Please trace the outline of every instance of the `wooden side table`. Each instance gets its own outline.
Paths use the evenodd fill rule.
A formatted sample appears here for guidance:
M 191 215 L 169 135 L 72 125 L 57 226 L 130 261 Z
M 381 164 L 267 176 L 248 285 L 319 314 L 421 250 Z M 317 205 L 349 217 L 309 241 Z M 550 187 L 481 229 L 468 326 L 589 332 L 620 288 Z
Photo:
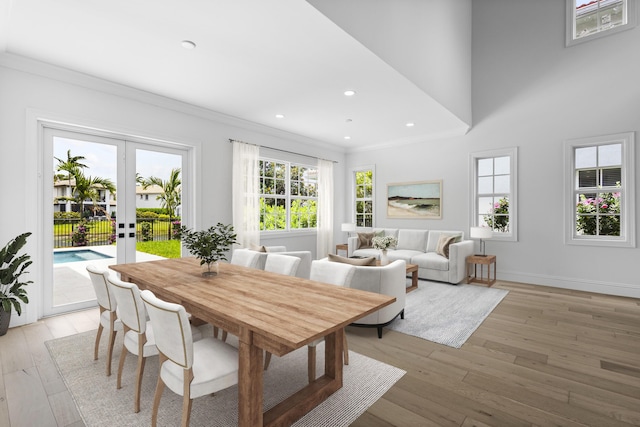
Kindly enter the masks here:
M 496 281 L 496 255 L 488 255 L 484 256 L 480 255 L 471 255 L 466 258 L 467 270 L 467 284 L 472 283 L 478 283 L 487 285 L 489 287 L 493 285 Z M 487 276 L 484 280 L 484 266 L 487 265 Z M 480 276 L 477 275 L 477 268 L 480 264 Z M 491 267 L 493 264 L 493 279 L 491 279 Z M 473 265 L 473 277 L 471 274 L 471 268 Z
M 344 243 L 340 244 L 336 244 L 336 247 L 335 254 L 338 255 L 338 251 L 340 250 L 344 250 L 347 254 L 348 256 L 348 245 L 347 243 Z

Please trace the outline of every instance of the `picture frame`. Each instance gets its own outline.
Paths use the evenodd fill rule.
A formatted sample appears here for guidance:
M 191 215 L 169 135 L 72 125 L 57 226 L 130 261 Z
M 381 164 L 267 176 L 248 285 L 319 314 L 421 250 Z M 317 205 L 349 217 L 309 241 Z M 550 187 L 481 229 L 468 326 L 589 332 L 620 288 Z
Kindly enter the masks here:
M 391 183 L 387 184 L 387 218 L 393 218 L 420 219 L 442 219 L 442 180 L 432 180 L 430 181 L 409 182 L 401 183 Z

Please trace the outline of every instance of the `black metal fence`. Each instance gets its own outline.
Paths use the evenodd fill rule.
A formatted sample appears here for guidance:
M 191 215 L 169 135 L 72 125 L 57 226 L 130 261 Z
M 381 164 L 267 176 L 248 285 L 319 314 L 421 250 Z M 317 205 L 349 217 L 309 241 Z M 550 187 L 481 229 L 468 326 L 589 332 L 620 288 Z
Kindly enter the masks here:
M 54 248 L 61 248 L 79 246 L 91 246 L 108 245 L 113 244 L 116 240 L 118 231 L 116 222 L 102 219 L 94 220 L 68 219 L 54 219 Z M 175 233 L 181 222 L 174 220 L 170 222 L 168 219 L 152 218 L 137 218 L 136 223 L 136 237 L 137 241 L 161 241 L 175 238 Z M 120 233 L 124 232 L 127 233 L 131 232 L 129 228 L 120 229 Z

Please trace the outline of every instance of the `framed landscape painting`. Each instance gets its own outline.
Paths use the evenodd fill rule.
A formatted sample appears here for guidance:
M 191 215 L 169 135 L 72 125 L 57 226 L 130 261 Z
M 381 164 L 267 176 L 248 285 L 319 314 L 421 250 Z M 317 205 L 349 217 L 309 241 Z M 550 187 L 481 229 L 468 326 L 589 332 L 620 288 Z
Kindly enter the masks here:
M 442 219 L 442 180 L 429 181 L 402 183 L 387 184 L 387 218 L 394 218 L 435 219 Z

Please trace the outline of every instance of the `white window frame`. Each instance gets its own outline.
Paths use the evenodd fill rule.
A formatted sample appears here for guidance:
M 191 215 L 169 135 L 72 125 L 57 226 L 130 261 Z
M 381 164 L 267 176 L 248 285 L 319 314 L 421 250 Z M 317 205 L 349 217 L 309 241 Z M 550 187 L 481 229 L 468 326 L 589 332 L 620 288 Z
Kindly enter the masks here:
M 565 244 L 589 246 L 622 247 L 635 248 L 635 224 L 636 220 L 635 213 L 635 186 L 634 155 L 635 137 L 634 131 L 616 134 L 576 139 L 566 140 L 564 144 L 565 176 L 564 194 L 565 206 Z M 620 214 L 621 218 L 620 236 L 579 236 L 576 231 L 575 196 L 576 187 L 575 160 L 575 148 L 604 145 L 612 143 L 620 143 L 622 147 L 622 165 L 621 176 L 623 188 L 623 201 Z
M 618 26 L 609 29 L 601 30 L 592 34 L 578 38 L 575 37 L 576 12 L 575 5 L 575 0 L 566 0 L 566 47 L 571 46 L 627 30 L 635 27 L 637 22 L 636 13 L 636 0 L 622 0 L 624 4 L 623 7 L 626 7 L 626 14 L 627 22 Z
M 505 157 L 510 157 L 510 185 L 509 206 L 510 212 L 508 233 L 498 232 L 493 233 L 492 240 L 507 241 L 518 241 L 518 203 L 517 190 L 518 162 L 517 157 L 518 151 L 517 147 L 489 150 L 481 152 L 471 153 L 469 158 L 470 182 L 471 196 L 470 223 L 470 227 L 478 226 L 478 219 L 479 215 L 478 204 L 478 159 Z
M 375 199 L 376 190 L 375 177 L 375 165 L 354 167 L 351 172 L 351 192 L 350 209 L 352 217 L 352 221 L 356 224 L 356 229 L 365 229 L 375 227 L 377 214 L 375 210 L 376 206 Z M 357 172 L 370 171 L 372 172 L 372 193 L 370 199 L 366 198 L 360 199 L 357 198 L 356 185 L 357 187 L 356 174 Z M 371 200 L 372 206 L 372 216 L 371 227 L 358 227 L 356 219 L 357 219 L 356 205 L 358 200 Z
M 294 161 L 279 159 L 272 157 L 259 156 L 259 161 L 279 163 L 285 165 L 285 196 L 284 194 L 285 204 L 286 226 L 284 229 L 266 230 L 260 230 L 260 233 L 264 233 L 265 235 L 272 236 L 278 233 L 284 233 L 288 234 L 295 233 L 301 234 L 316 233 L 318 227 L 302 228 L 291 228 L 291 212 L 290 207 L 292 201 L 298 199 L 311 200 L 315 200 L 317 205 L 317 194 L 315 197 L 301 196 L 293 196 L 291 193 L 291 167 L 294 166 L 315 169 L 317 170 L 317 165 L 306 164 Z M 264 197 L 263 193 L 259 193 L 260 198 Z M 316 186 L 320 183 L 316 182 Z

